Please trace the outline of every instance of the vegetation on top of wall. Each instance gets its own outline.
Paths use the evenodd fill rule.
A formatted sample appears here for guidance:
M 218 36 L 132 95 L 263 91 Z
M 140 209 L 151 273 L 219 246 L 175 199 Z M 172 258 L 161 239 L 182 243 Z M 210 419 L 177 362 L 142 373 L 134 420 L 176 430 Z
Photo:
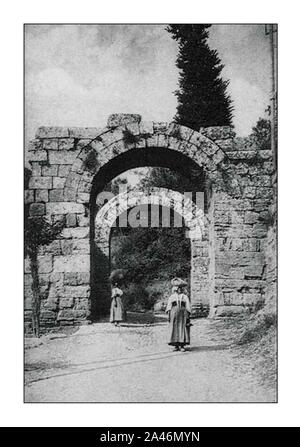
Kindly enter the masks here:
M 140 139 L 140 135 L 137 136 L 133 134 L 130 130 L 126 129 L 124 130 L 123 131 L 123 139 L 125 146 L 129 146 L 129 145 L 137 143 Z

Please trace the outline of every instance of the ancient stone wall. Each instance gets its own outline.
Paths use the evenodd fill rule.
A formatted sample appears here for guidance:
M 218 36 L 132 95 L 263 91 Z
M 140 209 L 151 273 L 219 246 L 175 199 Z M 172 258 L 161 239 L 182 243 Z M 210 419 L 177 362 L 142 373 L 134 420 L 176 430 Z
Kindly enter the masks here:
M 202 256 L 206 263 L 193 263 L 192 276 L 199 289 L 209 290 L 207 300 L 210 304 L 211 316 L 221 316 L 253 311 L 264 303 L 269 285 L 276 280 L 269 247 L 273 245 L 275 228 L 271 232 L 269 207 L 274 203 L 274 192 L 272 188 L 272 178 L 274 171 L 271 152 L 259 149 L 252 138 L 236 139 L 230 127 L 203 128 L 198 132 L 170 123 L 144 123 L 127 115 L 127 121 L 117 115 L 109 120 L 107 128 L 39 128 L 35 139 L 30 144 L 29 150 L 32 175 L 24 197 L 31 217 L 45 216 L 53 222 L 62 221 L 64 227 L 60 236 L 48 246 L 40 248 L 38 258 L 42 302 L 41 311 L 41 325 L 48 326 L 59 324 L 80 324 L 86 322 L 93 312 L 91 291 L 93 268 L 91 261 L 94 239 L 93 231 L 92 194 L 96 182 L 107 179 L 108 165 L 115 175 L 131 167 L 147 165 L 162 160 L 162 166 L 184 170 L 189 160 L 205 172 L 208 202 L 207 221 L 207 235 L 194 246 L 192 256 Z M 26 259 L 25 266 L 25 323 L 30 327 L 31 301 L 31 280 L 29 263 Z M 124 160 L 114 164 L 115 160 Z
M 271 150 L 259 150 L 253 138 L 238 138 L 224 133 L 221 128 L 219 133 L 216 128 L 202 130 L 221 146 L 227 156 L 220 167 L 212 185 L 213 205 L 213 221 L 214 234 L 212 242 L 214 251 L 214 293 L 212 297 L 211 316 L 218 316 L 250 312 L 262 306 L 265 300 L 266 288 L 266 277 L 270 260 L 266 256 L 266 241 L 268 236 L 270 215 L 269 210 L 274 201 L 274 193 L 272 185 L 272 178 L 274 171 Z

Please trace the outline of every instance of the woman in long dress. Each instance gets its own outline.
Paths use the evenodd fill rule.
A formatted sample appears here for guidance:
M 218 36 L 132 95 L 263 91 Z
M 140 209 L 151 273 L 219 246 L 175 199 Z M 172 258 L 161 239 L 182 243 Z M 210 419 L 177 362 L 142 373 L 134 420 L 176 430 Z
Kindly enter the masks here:
M 191 309 L 189 299 L 187 295 L 183 293 L 186 283 L 184 282 L 174 281 L 173 283 L 178 284 L 172 287 L 172 293 L 168 300 L 166 311 L 168 313 L 170 325 L 170 336 L 168 344 L 174 346 L 174 351 L 185 351 L 185 346 L 190 344 L 190 319 Z
M 114 326 L 119 326 L 120 322 L 124 321 L 125 317 L 124 307 L 122 298 L 123 294 L 123 292 L 119 287 L 118 283 L 114 283 L 112 287 L 111 301 L 110 316 L 110 322 L 114 324 L 116 325 Z

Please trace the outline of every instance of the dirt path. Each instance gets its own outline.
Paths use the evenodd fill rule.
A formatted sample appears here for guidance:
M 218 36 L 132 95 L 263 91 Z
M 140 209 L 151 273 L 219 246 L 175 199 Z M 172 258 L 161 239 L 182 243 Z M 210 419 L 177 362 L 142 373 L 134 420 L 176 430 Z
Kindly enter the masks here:
M 80 327 L 77 332 L 64 338 L 50 339 L 39 346 L 25 350 L 26 374 L 25 401 L 30 402 L 274 402 L 276 398 L 275 390 L 262 383 L 259 373 L 250 360 L 239 354 L 239 350 L 232 346 L 232 335 L 223 327 L 224 323 L 203 319 L 193 320 L 192 335 L 192 344 L 190 350 L 184 353 L 175 352 L 166 344 L 167 330 L 167 321 L 162 317 L 157 317 L 153 323 L 134 321 L 121 328 L 112 327 L 109 323 L 101 323 Z

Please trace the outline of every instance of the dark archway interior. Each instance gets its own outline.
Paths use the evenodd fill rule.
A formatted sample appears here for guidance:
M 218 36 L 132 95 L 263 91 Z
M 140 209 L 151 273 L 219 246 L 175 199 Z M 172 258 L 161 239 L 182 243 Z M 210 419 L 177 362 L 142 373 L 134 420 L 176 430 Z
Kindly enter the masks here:
M 91 256 L 91 315 L 93 320 L 97 320 L 101 317 L 108 314 L 110 301 L 110 291 L 108 278 L 110 273 L 110 260 L 100 250 L 96 245 L 94 241 L 95 233 L 95 218 L 97 210 L 96 201 L 97 196 L 101 191 L 105 190 L 105 185 L 122 173 L 133 168 L 144 167 L 159 167 L 168 168 L 177 172 L 191 180 L 195 186 L 195 191 L 205 191 L 205 177 L 203 169 L 187 156 L 173 150 L 157 147 L 159 148 L 143 148 L 129 150 L 125 153 L 118 156 L 103 166 L 95 176 L 92 187 L 90 203 L 90 234 Z
M 133 212 L 134 216 L 139 215 L 138 222 L 142 225 L 138 227 L 118 227 L 118 221 L 112 226 L 110 234 L 110 270 L 122 269 L 126 272 L 124 288 L 124 296 L 126 303 L 126 308 L 130 311 L 143 311 L 152 309 L 155 303 L 165 301 L 171 291 L 170 279 L 176 275 L 186 280 L 189 288 L 190 284 L 191 262 L 191 242 L 188 236 L 188 229 L 182 216 L 169 207 L 157 205 L 143 205 L 136 208 L 127 210 L 122 215 L 122 222 L 126 221 L 127 215 Z

